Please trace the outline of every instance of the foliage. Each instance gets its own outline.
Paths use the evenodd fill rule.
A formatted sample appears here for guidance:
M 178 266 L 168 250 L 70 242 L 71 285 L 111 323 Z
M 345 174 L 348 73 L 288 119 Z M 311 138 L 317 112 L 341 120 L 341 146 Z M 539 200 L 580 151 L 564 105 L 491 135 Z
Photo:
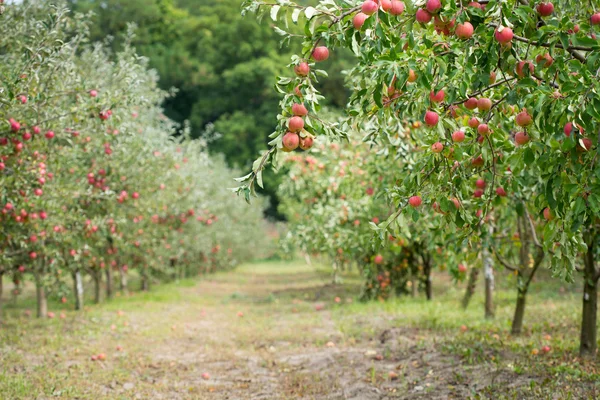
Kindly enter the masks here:
M 171 279 L 233 266 L 256 255 L 255 249 L 268 248 L 265 235 L 255 235 L 262 227 L 262 203 L 249 208 L 235 204 L 235 196 L 227 190 L 227 178 L 235 175 L 219 157 L 208 157 L 204 141 L 190 141 L 186 135 L 174 140 L 175 124 L 164 116 L 161 104 L 168 94 L 157 88 L 158 75 L 148 69 L 148 60 L 137 55 L 131 45 L 133 34 L 127 36 L 122 50 L 114 53 L 101 44 L 89 44 L 87 20 L 80 14 L 70 18 L 66 8 L 46 2 L 10 6 L 4 16 L 0 42 L 2 50 L 0 72 L 2 77 L 0 120 L 4 121 L 0 136 L 0 189 L 2 230 L 0 236 L 2 274 L 12 275 L 16 284 L 24 277 L 33 277 L 39 289 L 62 297 L 68 292 L 66 278 L 87 272 L 97 284 L 105 272 L 110 284 L 113 271 L 118 272 L 125 290 L 127 271 L 133 268 L 138 269 L 146 287 L 152 279 Z M 43 312 L 44 295 L 42 291 L 39 295 Z

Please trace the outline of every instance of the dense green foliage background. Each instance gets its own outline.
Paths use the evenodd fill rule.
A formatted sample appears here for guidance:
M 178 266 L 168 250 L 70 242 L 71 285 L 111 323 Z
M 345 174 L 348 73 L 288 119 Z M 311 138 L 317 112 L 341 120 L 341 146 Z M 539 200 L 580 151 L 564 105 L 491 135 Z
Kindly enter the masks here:
M 276 75 L 283 73 L 293 53 L 299 49 L 292 47 L 280 48 L 280 38 L 268 24 L 261 24 L 253 18 L 241 17 L 241 0 L 218 0 L 212 1 L 178 0 L 68 0 L 70 7 L 77 12 L 94 12 L 91 36 L 92 40 L 103 40 L 107 36 L 114 37 L 111 46 L 116 50 L 120 47 L 129 23 L 134 20 L 138 28 L 133 44 L 139 53 L 149 58 L 151 67 L 156 69 L 160 76 L 160 86 L 164 89 L 177 88 L 177 94 L 165 103 L 166 115 L 178 122 L 190 121 L 192 137 L 200 137 L 213 128 L 219 135 L 212 141 L 211 151 L 223 153 L 231 166 L 248 169 L 260 150 L 266 148 L 266 137 L 274 130 L 279 99 L 273 87 Z M 332 107 L 342 107 L 348 99 L 341 72 L 348 63 L 350 53 L 336 56 L 327 66 L 330 76 L 322 88 Z M 271 206 L 267 210 L 268 215 L 278 217 L 275 189 L 279 180 L 271 176 L 265 179 L 267 193 L 271 198 Z

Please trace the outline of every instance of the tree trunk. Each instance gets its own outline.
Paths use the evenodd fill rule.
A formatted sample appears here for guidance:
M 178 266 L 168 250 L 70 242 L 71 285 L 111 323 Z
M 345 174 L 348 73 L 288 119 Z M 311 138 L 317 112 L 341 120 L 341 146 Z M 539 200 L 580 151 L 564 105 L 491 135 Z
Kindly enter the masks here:
M 37 318 L 46 318 L 48 313 L 47 306 L 47 300 L 45 290 L 41 281 L 40 277 L 36 274 L 35 276 L 36 284 L 37 312 Z
M 98 304 L 101 300 L 101 271 L 96 271 L 91 275 L 93 276 L 94 284 L 94 303 Z
M 83 285 L 82 276 L 80 270 L 76 270 L 73 274 L 73 279 L 75 299 L 75 310 L 82 310 L 84 302 L 83 295 Z
M 430 260 L 426 260 L 428 261 L 425 264 L 424 275 L 425 273 L 425 287 L 426 297 L 428 301 L 432 300 L 432 284 L 431 269 Z
M 518 288 L 518 295 L 514 314 L 511 329 L 511 334 L 516 335 L 521 334 L 526 303 L 527 288 Z
M 467 287 L 462 301 L 462 305 L 463 309 L 467 309 L 471 299 L 474 294 L 477 280 L 479 272 L 479 268 L 471 268 L 468 279 Z
M 3 287 L 3 280 L 4 270 L 0 271 L 0 326 L 2 323 L 2 317 L 3 309 L 2 305 Z
M 494 288 L 494 280 L 493 261 L 490 254 L 489 250 L 486 245 L 483 249 L 482 254 L 484 270 L 485 282 L 485 318 L 493 318 L 494 316 L 493 292 Z
M 107 265 L 106 272 L 106 295 L 107 299 L 111 299 L 113 296 L 113 272 L 111 267 Z
M 127 282 L 127 275 L 125 271 L 124 272 L 122 268 L 119 268 L 120 287 L 120 291 L 124 294 L 126 294 L 128 293 Z
M 148 291 L 149 289 L 149 280 L 148 275 L 146 271 L 143 272 L 141 283 L 141 290 L 144 291 Z
M 588 249 L 584 261 L 585 266 L 584 273 L 584 283 L 583 306 L 580 341 L 580 357 L 594 357 L 597 349 L 597 313 L 598 291 L 598 272 L 594 261 L 595 241 L 595 235 L 591 235 L 591 239 L 588 244 Z

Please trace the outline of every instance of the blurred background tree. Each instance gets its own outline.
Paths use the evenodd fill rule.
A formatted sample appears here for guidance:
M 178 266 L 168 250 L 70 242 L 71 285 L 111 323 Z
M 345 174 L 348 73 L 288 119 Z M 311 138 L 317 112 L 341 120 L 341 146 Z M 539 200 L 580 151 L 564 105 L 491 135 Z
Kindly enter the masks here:
M 200 137 L 209 123 L 221 136 L 211 144 L 211 151 L 223 153 L 229 165 L 247 170 L 258 153 L 266 147 L 266 138 L 275 126 L 278 104 L 278 94 L 272 89 L 277 75 L 291 73 L 285 69 L 295 48 L 280 49 L 280 37 L 266 24 L 259 24 L 255 18 L 241 17 L 241 0 L 68 0 L 71 10 L 78 12 L 93 12 L 91 32 L 92 40 L 102 40 L 108 35 L 113 37 L 112 48 L 118 48 L 130 22 L 135 22 L 138 28 L 134 44 L 139 53 L 149 58 L 151 67 L 159 71 L 161 88 L 178 88 L 176 95 L 168 100 L 164 106 L 168 117 L 178 122 L 189 120 L 193 137 Z M 333 54 L 323 66 L 330 74 L 321 87 L 332 108 L 344 107 L 348 95 L 343 83 L 344 78 L 341 72 L 352 57 L 350 53 Z M 268 216 L 279 219 L 284 217 L 277 212 L 278 200 L 276 194 L 277 178 L 272 176 L 265 176 L 265 193 L 272 202 L 266 212 Z

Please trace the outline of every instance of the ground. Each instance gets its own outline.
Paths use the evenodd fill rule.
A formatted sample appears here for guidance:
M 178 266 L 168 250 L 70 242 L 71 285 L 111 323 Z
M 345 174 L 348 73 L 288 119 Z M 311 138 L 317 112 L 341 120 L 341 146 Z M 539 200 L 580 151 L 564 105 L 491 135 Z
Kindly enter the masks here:
M 68 311 L 69 304 L 51 303 L 56 318 L 42 321 L 26 316 L 26 307 L 32 307 L 31 299 L 18 299 L 16 304 L 8 304 L 5 321 L 0 330 L 0 398 L 9 399 L 366 399 L 594 399 L 600 396 L 600 376 L 597 362 L 577 360 L 578 318 L 580 307 L 579 284 L 569 285 L 547 278 L 534 284 L 526 313 L 526 330 L 520 338 L 508 335 L 515 296 L 511 279 L 501 275 L 496 297 L 497 315 L 493 321 L 483 319 L 483 297 L 477 294 L 466 312 L 459 307 L 464 285 L 451 282 L 443 272 L 435 275 L 434 301 L 405 297 L 383 302 L 360 303 L 357 276 L 347 272 L 341 284 L 332 285 L 328 270 L 298 262 L 271 261 L 244 265 L 236 270 L 152 288 L 151 292 L 122 295 L 101 305 L 87 306 L 83 312 Z M 106 354 L 104 361 L 91 361 L 91 355 Z M 533 354 L 547 344 L 551 352 Z M 58 317 L 64 308 L 65 319 Z

